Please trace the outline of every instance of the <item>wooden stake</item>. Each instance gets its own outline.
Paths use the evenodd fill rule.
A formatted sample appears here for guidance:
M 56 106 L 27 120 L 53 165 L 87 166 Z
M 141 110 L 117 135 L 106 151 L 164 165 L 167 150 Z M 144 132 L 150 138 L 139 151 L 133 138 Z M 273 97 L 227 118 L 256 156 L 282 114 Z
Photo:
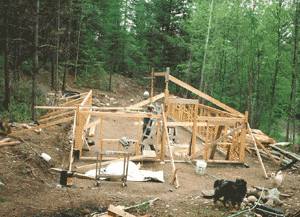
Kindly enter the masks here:
M 77 111 L 75 111 L 73 123 L 72 136 L 71 148 L 69 158 L 69 172 L 73 171 L 72 170 L 72 164 L 74 159 L 73 158 L 74 145 L 75 145 L 74 141 L 75 135 L 76 122 L 77 118 Z
M 170 142 L 168 134 L 167 125 L 167 121 L 163 106 L 161 106 L 162 110 L 163 124 L 164 132 L 166 136 L 166 140 L 169 151 L 171 161 L 173 172 L 174 179 L 173 177 L 172 179 L 172 183 L 175 178 L 175 188 L 177 188 L 181 185 L 179 185 L 178 177 L 176 171 L 176 167 L 174 162 L 173 153 L 170 146 Z
M 191 157 L 193 158 L 195 157 L 196 149 L 196 142 L 197 136 L 196 138 L 197 130 L 197 126 L 198 110 L 198 104 L 195 104 L 194 107 L 193 124 L 192 132 L 191 149 Z
M 266 172 L 266 170 L 264 166 L 263 162 L 261 158 L 260 153 L 257 147 L 256 141 L 252 133 L 249 123 L 247 123 L 248 131 L 251 136 L 252 139 L 254 143 L 254 148 L 255 146 L 256 153 L 258 157 L 258 159 L 261 165 L 265 178 L 268 178 L 268 176 Z

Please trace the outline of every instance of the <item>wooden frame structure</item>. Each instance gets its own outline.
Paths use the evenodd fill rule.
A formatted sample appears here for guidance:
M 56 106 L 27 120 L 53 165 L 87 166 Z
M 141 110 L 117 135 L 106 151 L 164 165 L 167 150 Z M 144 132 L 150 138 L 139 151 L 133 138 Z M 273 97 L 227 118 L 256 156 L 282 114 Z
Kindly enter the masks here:
M 99 125 L 100 130 L 100 152 L 104 142 L 118 142 L 119 138 L 113 139 L 106 139 L 102 133 L 102 123 L 104 118 L 110 117 L 130 118 L 140 123 L 145 118 L 155 118 L 158 120 L 156 124 L 156 143 L 160 145 L 160 152 L 155 155 L 163 162 L 165 158 L 165 151 L 168 135 L 164 127 L 162 114 L 156 114 L 141 112 L 141 108 L 147 105 L 163 98 L 164 108 L 167 122 L 165 127 L 184 127 L 190 131 L 192 135 L 189 153 L 194 160 L 201 154 L 206 161 L 216 163 L 243 163 L 245 159 L 245 148 L 248 118 L 247 112 L 243 114 L 214 98 L 200 91 L 188 84 L 170 75 L 169 67 L 165 72 L 151 72 L 151 97 L 148 99 L 133 105 L 126 107 L 96 107 L 92 106 L 92 91 L 68 98 L 66 102 L 59 106 L 38 106 L 35 108 L 44 109 L 51 109 L 54 110 L 41 117 L 40 122 L 44 123 L 39 128 L 46 126 L 51 126 L 55 124 L 73 120 L 73 153 L 71 157 L 81 158 L 85 143 L 88 130 L 91 134 L 95 134 L 96 125 Z M 170 95 L 169 90 L 169 81 L 185 89 L 215 105 L 217 108 L 199 103 L 198 99 L 184 99 Z M 153 96 L 154 77 L 165 77 L 165 89 L 163 93 Z M 135 147 L 135 156 L 141 156 L 140 147 L 142 134 L 141 127 L 138 125 Z M 200 139 L 204 147 L 204 152 L 200 154 L 196 147 L 197 139 Z M 217 150 L 225 155 L 225 159 L 215 159 L 215 154 Z
M 199 154 L 196 148 L 196 143 L 198 137 L 204 145 L 204 151 L 202 154 L 203 158 L 208 162 L 215 163 L 244 163 L 245 159 L 245 150 L 248 116 L 247 112 L 243 114 L 214 98 L 200 91 L 188 84 L 170 75 L 169 67 L 165 72 L 160 72 L 154 73 L 154 77 L 165 77 L 164 103 L 166 113 L 168 118 L 172 120 L 166 124 L 170 127 L 183 127 L 191 131 L 192 135 L 190 147 L 190 154 L 192 158 L 197 158 Z M 197 96 L 215 105 L 217 108 L 199 103 L 199 101 L 194 99 L 186 99 L 170 96 L 169 89 L 169 81 L 191 92 Z M 214 159 L 217 150 L 225 155 L 225 159 Z
M 73 132 L 70 156 L 69 172 L 72 168 L 73 159 L 97 160 L 91 157 L 87 157 L 83 156 L 83 150 L 90 150 L 85 139 L 90 135 L 95 135 L 98 130 L 98 151 L 103 152 L 103 143 L 119 143 L 120 138 L 108 139 L 103 133 L 103 120 L 114 117 L 130 119 L 138 123 L 142 122 L 144 118 L 151 118 L 156 119 L 155 128 L 156 134 L 152 138 L 157 146 L 155 152 L 155 156 L 143 156 L 140 150 L 143 133 L 141 124 L 137 124 L 137 133 L 134 142 L 134 152 L 131 153 L 130 160 L 140 160 L 147 159 L 165 161 L 167 147 L 169 151 L 168 156 L 172 165 L 173 174 L 172 181 L 176 187 L 179 187 L 177 172 L 174 161 L 168 131 L 168 127 L 183 127 L 191 132 L 191 141 L 188 153 L 192 159 L 196 159 L 200 156 L 209 163 L 244 163 L 245 159 L 245 155 L 246 135 L 248 127 L 248 113 L 243 114 L 214 98 L 200 91 L 188 84 L 170 75 L 170 71 L 168 67 L 166 72 L 157 72 L 151 71 L 151 96 L 146 100 L 127 107 L 98 107 L 92 106 L 92 90 L 87 93 L 80 94 L 76 96 L 65 98 L 66 102 L 58 106 L 35 106 L 39 109 L 51 109 L 54 110 L 41 117 L 40 122 L 43 124 L 36 128 L 46 127 L 73 120 Z M 186 99 L 177 97 L 170 95 L 169 88 L 169 82 L 171 82 L 189 91 L 193 94 L 205 100 L 211 104 L 215 105 L 215 107 L 201 103 L 196 99 Z M 145 106 L 163 98 L 162 111 L 160 114 L 149 113 L 142 111 Z M 155 77 L 164 77 L 165 81 L 165 85 L 164 92 L 154 96 L 154 81 Z M 199 141 L 204 146 L 202 154 L 197 148 Z M 96 163 L 82 166 L 82 168 L 94 168 Z M 217 151 L 226 157 L 222 159 L 216 155 Z

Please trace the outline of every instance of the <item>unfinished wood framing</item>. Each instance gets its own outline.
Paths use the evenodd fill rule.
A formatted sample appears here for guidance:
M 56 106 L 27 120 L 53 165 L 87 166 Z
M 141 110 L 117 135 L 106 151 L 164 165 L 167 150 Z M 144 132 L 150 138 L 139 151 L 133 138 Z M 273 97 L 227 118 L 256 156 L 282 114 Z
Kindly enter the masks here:
M 109 118 L 117 118 L 119 122 L 127 118 L 138 123 L 135 130 L 134 147 L 130 159 L 132 160 L 136 159 L 143 160 L 147 159 L 165 161 L 168 156 L 172 165 L 172 179 L 177 187 L 179 187 L 178 177 L 172 150 L 170 146 L 170 140 L 168 132 L 168 127 L 183 127 L 187 129 L 191 132 L 191 143 L 188 151 L 192 159 L 198 158 L 198 146 L 197 142 L 201 142 L 204 146 L 202 156 L 207 162 L 214 163 L 244 163 L 245 159 L 246 140 L 248 117 L 247 112 L 245 115 L 178 79 L 169 74 L 171 69 L 167 68 L 166 72 L 155 72 L 151 69 L 151 86 L 150 84 L 151 97 L 148 99 L 127 107 L 96 107 L 92 106 L 92 91 L 72 97 L 67 98 L 63 104 L 56 106 L 37 106 L 38 109 L 51 109 L 52 111 L 44 115 L 40 120 L 43 127 L 54 125 L 63 122 L 73 120 L 73 141 L 71 149 L 70 158 L 69 171 L 71 171 L 75 150 L 79 158 L 92 160 L 92 158 L 82 156 L 82 152 L 87 135 L 91 136 L 98 135 L 97 140 L 98 149 L 101 153 L 106 146 L 111 150 L 115 144 L 118 150 L 122 148 L 119 142 L 119 138 L 109 139 L 105 137 L 103 130 L 103 120 L 108 121 L 104 124 L 110 124 Z M 152 138 L 155 145 L 155 157 L 148 157 L 142 156 L 141 148 L 143 133 L 143 128 L 142 124 L 144 118 L 149 118 L 157 120 L 154 126 L 156 134 Z M 198 99 L 188 99 L 171 96 L 168 88 L 171 82 L 208 101 L 209 105 L 200 104 Z M 149 104 L 162 99 L 163 97 L 162 114 L 146 113 L 142 108 Z M 165 79 L 165 85 L 164 92 L 154 96 L 154 76 L 163 76 Z M 225 159 L 216 159 L 216 152 L 218 151 L 225 155 Z M 96 164 L 89 164 L 81 167 L 80 169 L 92 168 Z
M 226 105 L 218 100 L 202 92 L 171 75 L 168 68 L 166 72 L 154 73 L 155 76 L 161 76 L 165 77 L 165 96 L 164 105 L 167 117 L 174 121 L 165 123 L 169 127 L 181 126 L 187 128 L 192 133 L 192 137 L 190 147 L 191 156 L 195 157 L 197 152 L 196 147 L 197 138 L 200 138 L 204 147 L 202 155 L 205 160 L 209 160 L 216 163 L 225 161 L 232 162 L 237 162 L 241 163 L 245 161 L 245 157 L 247 121 L 247 116 Z M 218 108 L 213 107 L 199 103 L 199 101 L 194 99 L 183 99 L 170 96 L 168 88 L 170 82 L 174 83 L 179 86 L 206 100 L 210 103 L 216 105 Z M 216 149 L 228 156 L 223 160 L 214 160 Z

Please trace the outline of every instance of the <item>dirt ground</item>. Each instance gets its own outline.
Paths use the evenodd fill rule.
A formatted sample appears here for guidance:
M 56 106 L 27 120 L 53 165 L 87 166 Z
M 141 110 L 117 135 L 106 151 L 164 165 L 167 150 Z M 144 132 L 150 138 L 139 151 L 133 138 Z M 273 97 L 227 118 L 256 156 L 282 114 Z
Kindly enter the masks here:
M 204 216 L 202 217 L 226 216 L 235 211 L 224 207 L 220 204 L 214 205 L 212 201 L 201 198 L 201 191 L 212 189 L 215 178 L 234 179 L 239 177 L 245 179 L 249 186 L 271 187 L 271 180 L 266 180 L 256 157 L 252 156 L 247 156 L 247 163 L 250 167 L 226 165 L 209 166 L 206 171 L 206 175 L 201 176 L 195 173 L 195 168 L 189 163 L 177 163 L 180 186 L 177 190 L 170 183 L 172 167 L 170 163 L 160 164 L 159 162 L 153 163 L 143 163 L 142 168 L 153 170 L 164 170 L 165 183 L 145 182 L 128 182 L 128 187 L 122 187 L 121 183 L 105 181 L 97 188 L 94 181 L 75 178 L 72 188 L 60 187 L 59 182 L 59 173 L 50 173 L 49 168 L 54 167 L 67 168 L 68 162 L 68 156 L 70 149 L 67 135 L 71 128 L 66 124 L 45 129 L 40 134 L 34 133 L 27 133 L 20 136 L 25 142 L 17 146 L 11 147 L 4 147 L 0 149 L 0 180 L 3 184 L 0 188 L 0 217 L 12 216 L 57 217 L 86 216 L 95 211 L 99 211 L 106 208 L 109 204 L 129 206 L 154 198 L 160 198 L 150 207 L 132 211 L 133 214 L 142 215 L 146 214 L 157 217 Z M 300 209 L 300 171 L 292 173 L 284 172 L 285 178 L 282 186 L 279 190 L 283 193 L 290 194 L 291 197 L 282 199 L 284 203 L 282 208 L 287 212 L 291 212 Z M 131 131 L 128 126 L 121 126 L 125 131 L 116 130 L 116 125 L 106 125 L 107 138 L 119 138 L 124 132 Z M 45 163 L 39 156 L 43 151 L 52 157 L 52 164 Z M 270 162 L 264 161 L 268 173 L 275 171 L 279 168 Z M 179 143 L 187 143 L 190 138 L 187 132 L 183 132 Z M 120 104 L 128 103 L 135 93 L 130 93 Z M 142 88 L 137 88 L 136 92 L 142 93 Z M 140 95 L 133 100 L 137 101 L 141 99 Z M 103 93 L 96 93 L 103 97 Z M 119 97 L 114 93 L 117 101 Z

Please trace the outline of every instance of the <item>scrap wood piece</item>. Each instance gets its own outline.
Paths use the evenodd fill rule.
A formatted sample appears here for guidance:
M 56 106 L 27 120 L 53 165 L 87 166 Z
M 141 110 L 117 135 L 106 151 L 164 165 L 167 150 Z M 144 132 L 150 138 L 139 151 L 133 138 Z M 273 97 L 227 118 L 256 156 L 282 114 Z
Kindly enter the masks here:
M 247 123 L 247 127 L 252 139 L 254 143 L 254 148 L 255 146 L 256 153 L 258 157 L 258 159 L 261 165 L 262 169 L 264 173 L 265 178 L 268 178 L 268 176 L 266 172 L 265 166 L 264 165 L 259 151 L 257 146 L 256 141 L 252 133 L 249 123 Z
M 170 146 L 170 142 L 167 128 L 167 121 L 163 106 L 163 104 L 161 107 L 162 111 L 163 125 L 165 133 L 163 134 L 166 136 L 167 144 L 168 147 L 171 160 L 171 161 L 173 172 L 174 177 L 172 178 L 172 182 L 175 183 L 175 188 L 177 188 L 181 185 L 179 185 L 178 177 L 176 171 L 177 171 L 176 168 L 174 161 L 173 154 L 172 150 Z
M 109 205 L 108 210 L 108 215 L 114 217 L 136 217 L 136 216 L 129 213 L 125 211 L 119 207 L 113 205 Z
M 45 128 L 59 124 L 68 122 L 72 120 L 74 118 L 72 117 L 68 117 L 66 118 L 65 118 L 57 120 L 44 124 L 40 125 L 27 129 L 16 131 L 12 132 L 11 134 L 13 135 L 26 132 L 28 131 L 40 129 Z
M 21 142 L 19 141 L 8 141 L 6 142 L 2 142 L 0 143 L 0 147 L 9 146 L 11 146 L 21 144 Z
M 52 119 L 56 119 L 58 118 L 67 116 L 74 113 L 73 109 L 72 111 L 68 111 L 69 110 L 65 111 L 61 111 L 59 114 L 47 117 L 48 118 L 42 118 L 37 121 L 41 124 L 43 122 L 47 122 Z
M 1 141 L 0 139 L 0 144 L 5 142 L 9 142 L 8 141 L 12 139 L 8 137 L 7 137 L 5 139 L 4 137 Z

